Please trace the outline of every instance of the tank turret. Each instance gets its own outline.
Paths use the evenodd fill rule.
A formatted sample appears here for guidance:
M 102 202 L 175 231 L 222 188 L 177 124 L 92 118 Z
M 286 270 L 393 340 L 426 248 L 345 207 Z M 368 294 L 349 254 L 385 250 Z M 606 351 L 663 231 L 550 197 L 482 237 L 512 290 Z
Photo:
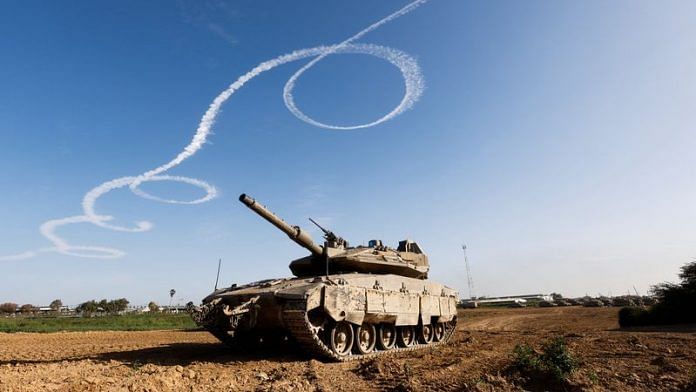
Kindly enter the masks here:
M 426 280 L 429 269 L 428 259 L 416 242 L 409 240 L 400 241 L 399 246 L 395 249 L 384 246 L 380 240 L 371 240 L 367 246 L 350 247 L 347 241 L 326 229 L 310 218 L 311 222 L 315 224 L 324 234 L 325 241 L 323 247 L 315 244 L 309 234 L 298 226 L 291 226 L 248 195 L 243 194 L 238 198 L 241 202 L 285 233 L 295 242 L 310 251 L 312 255 L 291 261 L 290 268 L 294 275 L 300 277 L 336 273 L 346 273 L 353 272 L 379 274 L 393 274 Z

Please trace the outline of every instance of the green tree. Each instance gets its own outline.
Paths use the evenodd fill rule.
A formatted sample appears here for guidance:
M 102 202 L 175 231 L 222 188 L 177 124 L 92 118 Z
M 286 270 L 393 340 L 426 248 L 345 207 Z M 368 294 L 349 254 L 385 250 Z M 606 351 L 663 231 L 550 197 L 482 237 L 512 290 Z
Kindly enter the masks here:
M 159 310 L 159 305 L 153 301 L 151 301 L 150 303 L 149 301 L 148 307 L 151 313 L 158 312 Z
M 689 323 L 696 322 L 696 286 L 696 260 L 681 267 L 681 271 L 679 275 L 681 281 L 679 284 L 669 283 L 662 283 L 655 286 L 652 289 L 653 294 L 657 297 L 658 302 L 651 310 L 654 321 L 660 324 Z
M 0 313 L 14 314 L 16 312 L 18 305 L 15 303 L 8 303 L 10 302 L 6 303 L 0 304 Z
M 681 286 L 686 289 L 696 290 L 696 258 L 690 263 L 688 263 L 682 267 L 679 276 L 682 281 Z
M 121 299 L 111 300 L 103 299 L 97 302 L 93 300 L 88 301 L 79 305 L 76 309 L 79 312 L 92 315 L 91 314 L 96 312 L 101 311 L 111 314 L 115 314 L 123 311 L 128 307 L 129 301 L 124 298 L 119 298 Z
M 176 290 L 174 289 L 170 289 L 169 295 L 170 293 L 170 299 L 168 309 L 169 312 L 171 312 L 171 309 L 173 297 L 176 294 Z
M 691 323 L 696 322 L 696 290 L 696 260 L 683 266 L 679 275 L 681 282 L 678 284 L 668 282 L 662 283 L 652 287 L 652 292 L 657 299 L 657 303 L 648 309 L 636 308 L 623 308 L 619 313 L 619 324 L 623 327 L 638 325 L 647 325 L 668 324 Z
M 20 311 L 22 314 L 26 314 L 33 313 L 37 310 L 37 308 L 30 304 L 25 304 L 20 307 Z
M 121 312 L 126 310 L 129 304 L 128 300 L 124 298 L 114 300 L 110 301 L 110 305 L 111 311 L 112 313 L 116 313 Z
M 60 299 L 56 299 L 52 301 L 49 306 L 52 311 L 56 312 L 60 311 L 60 310 L 63 305 L 62 301 Z
M 99 305 L 95 300 L 91 300 L 83 303 L 77 306 L 76 310 L 77 312 L 85 314 L 90 315 L 98 311 Z

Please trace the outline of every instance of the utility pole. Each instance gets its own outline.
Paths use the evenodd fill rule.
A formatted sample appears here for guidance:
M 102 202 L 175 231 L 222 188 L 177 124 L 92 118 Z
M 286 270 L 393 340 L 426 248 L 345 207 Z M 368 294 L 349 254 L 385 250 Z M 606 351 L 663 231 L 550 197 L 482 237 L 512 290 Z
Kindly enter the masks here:
M 474 299 L 473 284 L 472 276 L 471 275 L 470 268 L 467 255 L 467 246 L 463 243 L 462 247 L 464 254 L 464 258 L 467 277 L 467 281 L 470 299 Z

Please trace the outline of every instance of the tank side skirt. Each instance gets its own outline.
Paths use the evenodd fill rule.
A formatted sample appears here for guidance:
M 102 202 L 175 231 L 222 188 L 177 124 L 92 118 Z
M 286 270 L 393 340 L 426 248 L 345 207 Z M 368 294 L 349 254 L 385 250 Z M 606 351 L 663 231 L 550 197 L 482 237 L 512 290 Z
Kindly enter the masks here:
M 441 341 L 427 344 L 416 344 L 407 348 L 396 347 L 386 351 L 376 351 L 366 354 L 354 354 L 340 356 L 333 352 L 320 338 L 316 333 L 314 333 L 307 317 L 306 304 L 302 301 L 289 301 L 286 305 L 283 315 L 286 326 L 293 337 L 297 342 L 307 353 L 335 361 L 347 361 L 380 357 L 393 354 L 414 351 L 437 346 L 448 343 L 456 331 L 456 323 L 451 327 L 446 329 L 445 336 Z
M 441 322 L 447 322 L 452 320 L 456 314 L 456 300 L 451 297 L 440 297 L 424 293 L 414 293 L 385 290 L 366 289 L 358 287 L 336 286 L 326 286 L 323 290 L 322 301 L 325 312 L 335 321 L 345 320 L 355 325 L 361 325 L 364 321 L 375 322 L 388 322 L 393 323 L 397 326 L 412 325 L 418 324 L 419 319 L 430 320 L 434 315 Z M 307 308 L 312 309 L 313 305 Z

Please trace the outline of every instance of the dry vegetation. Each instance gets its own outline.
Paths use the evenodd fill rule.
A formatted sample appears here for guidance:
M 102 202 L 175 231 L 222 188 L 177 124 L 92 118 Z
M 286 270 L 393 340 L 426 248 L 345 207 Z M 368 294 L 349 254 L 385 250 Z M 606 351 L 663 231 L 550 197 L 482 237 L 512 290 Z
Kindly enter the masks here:
M 696 329 L 688 326 L 666 329 L 618 330 L 617 308 L 568 308 L 484 309 L 462 311 L 459 331 L 453 343 L 449 346 L 377 360 L 339 364 L 308 360 L 290 347 L 274 352 L 232 353 L 204 332 L 167 331 L 131 332 L 68 332 L 45 334 L 21 333 L 0 335 L 0 391 L 33 390 L 110 390 L 119 391 L 230 390 L 325 391 L 422 390 L 441 391 L 478 390 L 485 391 L 539 389 L 649 391 L 687 390 L 694 387 L 696 348 Z M 569 352 L 578 363 L 567 380 L 550 384 L 540 383 L 516 367 L 512 352 L 517 344 L 526 344 L 538 353 L 542 353 L 542 346 L 555 336 L 562 336 Z

